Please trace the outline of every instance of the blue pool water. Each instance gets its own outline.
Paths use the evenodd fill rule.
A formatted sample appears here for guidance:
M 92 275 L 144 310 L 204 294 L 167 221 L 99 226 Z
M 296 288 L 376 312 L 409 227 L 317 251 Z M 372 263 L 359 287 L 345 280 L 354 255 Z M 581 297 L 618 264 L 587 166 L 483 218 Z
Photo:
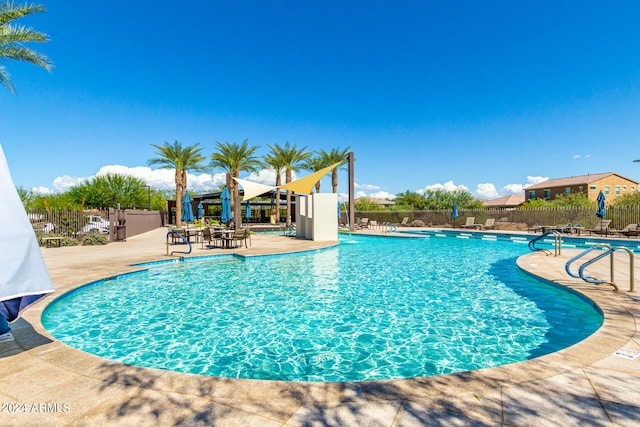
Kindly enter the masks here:
M 514 260 L 528 249 L 525 245 L 504 241 L 485 241 L 477 239 L 394 238 L 359 236 L 345 238 L 338 247 L 293 255 L 247 258 L 227 256 L 150 265 L 148 270 L 92 283 L 56 299 L 43 313 L 43 325 L 61 342 L 101 357 L 140 366 L 222 377 L 306 381 L 356 381 L 427 376 L 496 366 L 537 357 L 569 346 L 592 334 L 603 322 L 602 314 L 591 302 L 579 296 L 518 271 Z

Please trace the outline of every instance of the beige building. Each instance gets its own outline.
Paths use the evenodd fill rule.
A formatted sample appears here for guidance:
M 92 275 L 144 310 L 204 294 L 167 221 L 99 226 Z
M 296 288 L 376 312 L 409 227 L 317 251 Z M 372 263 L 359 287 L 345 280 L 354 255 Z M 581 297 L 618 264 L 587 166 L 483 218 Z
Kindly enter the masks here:
M 524 188 L 526 201 L 538 198 L 548 200 L 554 199 L 558 194 L 585 193 L 589 200 L 595 201 L 600 191 L 603 191 L 608 204 L 612 202 L 617 198 L 625 194 L 638 192 L 638 182 L 612 172 L 593 174 L 564 178 L 552 179 Z

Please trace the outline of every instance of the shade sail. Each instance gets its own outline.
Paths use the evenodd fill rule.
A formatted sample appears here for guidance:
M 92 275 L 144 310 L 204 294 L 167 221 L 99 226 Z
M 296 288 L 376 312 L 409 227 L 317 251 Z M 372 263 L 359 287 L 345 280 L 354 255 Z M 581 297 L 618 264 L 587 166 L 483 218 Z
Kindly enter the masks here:
M 281 185 L 280 188 L 285 190 L 292 191 L 298 194 L 311 194 L 313 188 L 318 181 L 325 175 L 333 169 L 340 165 L 343 162 L 339 162 L 313 173 L 284 185 Z
M 246 201 L 262 194 L 273 191 L 276 187 L 237 178 L 232 178 L 240 185 L 241 185 L 244 191 L 244 195 L 242 201 Z
M 0 312 L 10 321 L 18 317 L 19 311 L 43 295 L 54 291 L 34 230 L 28 217 L 11 178 L 7 162 L 0 144 L 0 204 L 3 208 L 2 217 L 0 224 L 0 251 L 2 255 L 0 259 Z

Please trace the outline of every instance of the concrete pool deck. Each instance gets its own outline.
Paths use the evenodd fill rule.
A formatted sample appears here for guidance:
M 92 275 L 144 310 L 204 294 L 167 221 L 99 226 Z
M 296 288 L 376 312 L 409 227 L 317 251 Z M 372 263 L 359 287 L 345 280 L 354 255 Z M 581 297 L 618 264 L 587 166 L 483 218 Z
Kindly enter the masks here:
M 97 279 L 136 270 L 130 263 L 166 259 L 165 229 L 160 229 L 100 247 L 69 247 L 42 249 L 56 292 L 42 299 L 23 313 L 23 318 L 12 324 L 14 341 L 0 342 L 0 426 L 117 425 L 328 426 L 364 425 L 371 426 L 472 425 L 505 426 L 640 425 L 640 357 L 633 360 L 614 354 L 622 348 L 640 352 L 640 287 L 636 282 L 636 293 L 629 294 L 629 257 L 624 253 L 616 254 L 616 278 L 622 291 L 614 292 L 610 286 L 588 284 L 568 276 L 564 270 L 565 262 L 579 250 L 566 250 L 558 257 L 530 252 L 519 259 L 519 265 L 529 272 L 577 291 L 596 302 L 605 314 L 604 324 L 596 333 L 572 347 L 528 361 L 492 368 L 455 374 L 401 380 L 343 383 L 302 383 L 216 378 L 129 366 L 103 359 L 72 348 L 52 338 L 41 325 L 40 317 L 47 304 L 62 293 Z M 252 247 L 233 250 L 203 249 L 194 243 L 192 256 L 230 252 L 247 255 L 288 252 L 322 248 L 333 244 L 302 241 L 282 236 L 257 234 L 252 236 Z M 608 262 L 600 262 L 591 273 L 608 277 Z M 635 276 L 640 278 L 640 257 L 635 255 Z

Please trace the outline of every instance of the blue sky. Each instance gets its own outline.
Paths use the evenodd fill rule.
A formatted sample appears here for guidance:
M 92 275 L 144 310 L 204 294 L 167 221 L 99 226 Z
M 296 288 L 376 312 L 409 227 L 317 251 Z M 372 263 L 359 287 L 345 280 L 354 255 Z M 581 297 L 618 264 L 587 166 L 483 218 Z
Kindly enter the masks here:
M 178 140 L 187 145 L 199 143 L 208 157 L 217 142 L 241 142 L 246 139 L 264 155 L 268 144 L 288 142 L 312 150 L 351 147 L 356 157 L 356 192 L 384 198 L 407 190 L 464 186 L 478 197 L 491 198 L 516 192 L 538 180 L 612 171 L 640 181 L 640 138 L 640 2 L 634 1 L 313 1 L 263 1 L 67 0 L 38 2 L 47 6 L 48 12 L 21 21 L 49 34 L 49 43 L 30 46 L 51 57 L 55 67 L 50 74 L 29 64 L 5 63 L 18 94 L 0 88 L 0 139 L 16 185 L 47 191 L 60 191 L 104 171 L 128 172 L 144 178 L 155 187 L 172 187 L 172 173 L 148 169 L 146 161 L 155 156 L 152 145 Z M 190 176 L 190 191 L 207 190 L 223 181 L 220 169 Z M 274 174 L 264 171 L 257 176 L 240 176 L 271 184 Z M 340 192 L 346 192 L 347 171 L 341 173 Z M 330 191 L 330 183 L 324 179 L 321 191 Z

